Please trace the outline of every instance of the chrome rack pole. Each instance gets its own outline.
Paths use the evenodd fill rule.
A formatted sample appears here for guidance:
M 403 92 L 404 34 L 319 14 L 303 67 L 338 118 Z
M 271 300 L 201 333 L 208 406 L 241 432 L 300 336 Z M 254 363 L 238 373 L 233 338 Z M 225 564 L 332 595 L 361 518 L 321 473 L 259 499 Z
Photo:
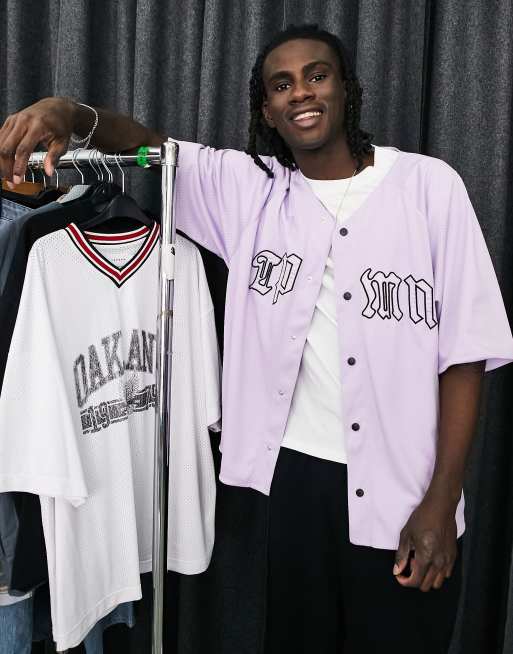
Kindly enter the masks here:
M 57 166 L 59 168 L 75 168 L 81 164 L 85 166 L 90 166 L 91 162 L 97 164 L 101 162 L 109 166 L 116 166 L 129 167 L 141 165 L 139 155 L 135 154 L 126 155 L 102 153 L 95 149 L 82 149 L 84 148 L 69 151 L 62 155 Z M 144 158 L 147 164 L 161 164 L 161 148 L 149 147 L 147 153 Z M 28 164 L 29 168 L 42 168 L 44 160 L 47 152 L 44 151 L 40 152 L 35 152 L 30 156 Z
M 169 484 L 169 446 L 171 399 L 173 313 L 176 227 L 174 218 L 173 203 L 179 145 L 170 139 L 162 144 L 161 153 L 162 179 L 161 245 L 159 263 L 159 277 L 160 281 L 159 308 L 157 319 L 157 359 L 156 363 L 157 403 L 155 418 L 155 441 L 153 531 L 153 621 L 152 654 L 163 654 L 163 618 L 164 590 L 167 568 L 168 492 Z

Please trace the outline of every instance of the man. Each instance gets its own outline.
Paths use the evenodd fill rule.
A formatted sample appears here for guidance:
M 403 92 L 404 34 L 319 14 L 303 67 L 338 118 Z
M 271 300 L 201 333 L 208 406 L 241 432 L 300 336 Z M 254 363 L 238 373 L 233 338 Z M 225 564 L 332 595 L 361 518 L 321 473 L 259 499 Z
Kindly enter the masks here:
M 225 329 L 221 482 L 269 495 L 267 633 L 264 651 L 368 654 L 382 652 L 445 653 L 450 642 L 461 581 L 461 547 L 464 528 L 462 488 L 465 464 L 478 414 L 482 373 L 513 361 L 513 341 L 491 260 L 461 178 L 450 166 L 434 158 L 371 145 L 371 136 L 360 129 L 361 89 L 340 40 L 314 26 L 301 26 L 279 33 L 257 59 L 250 83 L 250 139 L 246 153 L 181 142 L 176 197 L 177 226 L 223 259 L 229 267 Z M 49 97 L 8 118 L 0 131 L 0 173 L 16 184 L 22 179 L 28 157 L 40 142 L 49 148 L 44 168 L 49 176 L 74 132 L 83 137 L 91 133 L 92 111 L 66 99 Z M 141 145 L 159 145 L 165 138 L 124 116 L 100 109 L 92 143 L 103 151 L 130 151 Z M 257 138 L 272 156 L 257 155 Z

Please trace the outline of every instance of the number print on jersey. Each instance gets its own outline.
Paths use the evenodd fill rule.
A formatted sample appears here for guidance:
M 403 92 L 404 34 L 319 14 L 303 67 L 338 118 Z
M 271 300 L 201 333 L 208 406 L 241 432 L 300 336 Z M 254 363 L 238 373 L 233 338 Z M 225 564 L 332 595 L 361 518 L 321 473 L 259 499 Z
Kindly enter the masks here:
M 384 320 L 394 318 L 399 321 L 404 315 L 400 305 L 400 288 L 403 281 L 407 288 L 409 316 L 412 322 L 416 324 L 422 321 L 432 330 L 438 323 L 435 317 L 434 298 L 434 292 L 432 286 L 423 279 L 415 279 L 411 274 L 403 280 L 397 274 L 392 271 L 387 274 L 381 271 L 377 271 L 371 276 L 371 268 L 367 268 L 360 278 L 367 298 L 367 303 L 362 313 L 364 317 L 371 319 L 378 316 Z
M 287 255 L 287 252 L 281 257 L 271 251 L 263 250 L 255 255 L 252 261 L 252 267 L 256 269 L 255 276 L 249 288 L 256 291 L 262 295 L 266 295 L 274 289 L 272 304 L 275 305 L 281 295 L 292 292 L 302 260 L 298 255 L 294 254 Z

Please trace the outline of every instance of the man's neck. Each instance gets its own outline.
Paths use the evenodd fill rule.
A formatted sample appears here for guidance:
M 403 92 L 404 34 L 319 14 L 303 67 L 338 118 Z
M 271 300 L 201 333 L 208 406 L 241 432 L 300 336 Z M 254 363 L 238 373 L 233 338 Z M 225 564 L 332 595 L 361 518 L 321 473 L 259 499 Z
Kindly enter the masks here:
M 301 172 L 308 178 L 324 180 L 350 178 L 353 174 L 358 162 L 351 156 L 346 139 L 344 134 L 344 136 L 331 142 L 316 150 L 297 150 L 293 151 L 294 158 Z M 372 164 L 371 155 L 367 155 L 364 159 L 364 165 Z

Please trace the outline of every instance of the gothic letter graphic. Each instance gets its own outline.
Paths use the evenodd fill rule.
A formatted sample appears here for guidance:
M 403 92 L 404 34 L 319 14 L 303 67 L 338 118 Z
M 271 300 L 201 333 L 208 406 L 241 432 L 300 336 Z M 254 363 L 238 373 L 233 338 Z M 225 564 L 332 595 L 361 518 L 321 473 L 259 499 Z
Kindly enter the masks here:
M 417 280 L 415 280 L 411 274 L 404 280 L 407 285 L 408 289 L 410 319 L 416 324 L 423 319 L 431 330 L 438 324 L 434 312 L 434 305 L 433 288 L 423 279 Z
M 294 285 L 300 266 L 302 262 L 301 258 L 294 254 L 287 256 L 286 252 L 283 256 L 279 279 L 276 285 L 273 300 L 273 305 L 277 302 L 279 295 L 283 295 L 291 291 Z
M 302 260 L 298 255 L 294 254 L 288 255 L 285 253 L 282 258 L 270 251 L 263 250 L 253 258 L 252 267 L 257 269 L 255 276 L 249 288 L 258 291 L 261 295 L 265 295 L 274 289 L 272 305 L 278 301 L 279 296 L 288 293 L 293 289 Z
M 398 321 L 403 317 L 403 313 L 400 308 L 399 299 L 399 288 L 402 280 L 393 271 L 386 275 L 380 271 L 377 272 L 370 278 L 370 268 L 365 271 L 361 277 L 361 281 L 367 297 L 367 304 L 362 314 L 368 318 L 372 318 L 377 313 L 383 319 L 390 319 L 393 317 Z
M 273 253 L 273 252 L 265 250 L 255 255 L 252 262 L 252 267 L 257 269 L 255 276 L 249 288 L 258 291 L 261 295 L 265 295 L 270 291 L 271 291 L 274 285 L 269 283 L 275 267 L 282 262 L 282 258 Z

